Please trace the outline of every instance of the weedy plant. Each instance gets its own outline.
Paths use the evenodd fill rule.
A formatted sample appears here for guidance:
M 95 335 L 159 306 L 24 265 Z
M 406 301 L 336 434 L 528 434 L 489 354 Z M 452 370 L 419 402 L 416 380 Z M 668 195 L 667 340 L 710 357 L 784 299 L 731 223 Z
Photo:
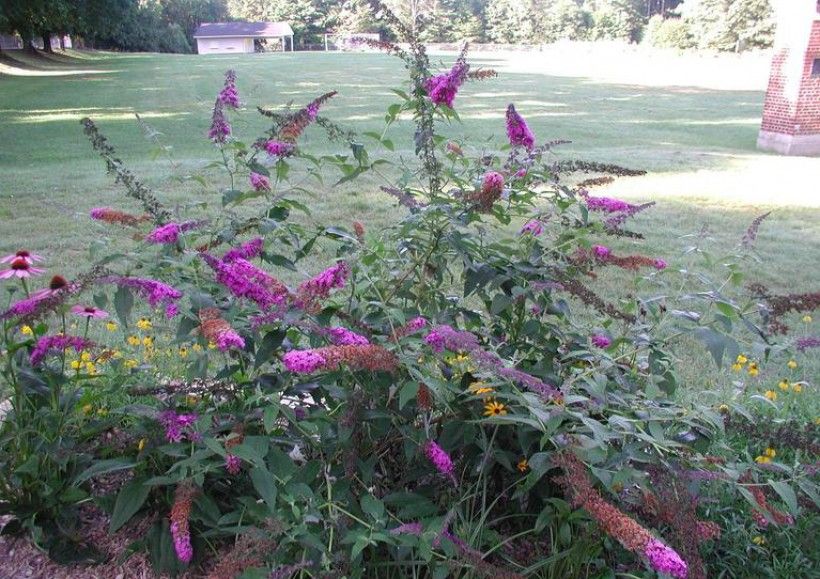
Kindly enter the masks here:
M 50 288 L 32 292 L 31 280 L 43 271 L 39 256 L 19 252 L 1 277 L 18 279 L 24 294 L 3 313 L 3 376 L 12 393 L 0 440 L 0 501 L 16 522 L 5 530 L 26 530 L 57 558 L 75 552 L 79 533 L 68 524 L 76 507 L 92 500 L 109 513 L 111 531 L 154 512 L 153 525 L 133 548 L 147 548 L 158 572 L 173 573 L 201 564 L 211 577 L 426 576 L 544 577 L 636 575 L 705 576 L 698 548 L 720 535 L 689 479 L 747 499 L 757 517 L 784 527 L 800 515 L 797 494 L 816 500 L 817 488 L 802 465 L 770 469 L 721 442 L 725 416 L 714 406 L 676 402 L 675 360 L 667 351 L 672 338 L 693 333 L 704 340 L 717 361 L 731 351 L 738 320 L 756 329 L 767 353 L 776 346 L 750 319 L 761 314 L 716 291 L 668 292 L 670 269 L 663 256 L 621 255 L 600 241 L 608 237 L 642 237 L 624 228 L 627 220 L 648 207 L 588 193 L 607 176 L 641 173 L 605 164 L 562 160 L 552 151 L 561 141 L 540 142 L 512 103 L 505 112 L 507 142 L 497 148 L 484 144 L 473 159 L 469 140 L 447 139 L 439 129 L 457 126 L 457 95 L 463 84 L 495 74 L 470 68 L 465 48 L 449 71 L 434 76 L 423 46 L 386 9 L 378 13 L 406 34 L 407 45 L 377 44 L 404 62 L 411 81 L 387 112 L 385 131 L 358 137 L 318 113 L 332 107 L 333 91 L 299 109 L 258 110 L 272 121 L 268 133 L 249 143 L 233 132 L 232 116 L 244 113 L 236 75 L 229 70 L 214 105 L 209 135 L 218 159 L 205 173 L 225 172 L 220 208 L 201 203 L 169 208 L 124 165 L 92 119 L 83 120 L 84 132 L 136 209 L 96 208 L 90 216 L 101 227 L 135 237 L 132 250 L 108 255 L 98 246 L 87 274 L 72 283 L 56 277 Z M 385 231 L 367 232 L 365 223 L 314 224 L 298 193 L 322 186 L 332 172 L 340 184 L 369 173 L 387 179 L 383 189 L 403 208 Z M 408 117 L 415 123 L 414 159 L 374 158 L 361 139 L 393 151 L 389 126 Z M 647 294 L 609 301 L 589 286 L 607 267 L 627 271 Z M 350 151 L 317 158 L 302 147 L 300 137 L 314 124 Z M 92 492 L 92 484 L 120 472 L 114 495 Z M 702 300 L 704 314 L 674 308 L 674 300 Z M 325 270 L 309 274 L 304 266 L 326 258 Z M 725 451 L 719 459 L 708 453 L 718 445 Z M 597 176 L 572 186 L 586 172 Z

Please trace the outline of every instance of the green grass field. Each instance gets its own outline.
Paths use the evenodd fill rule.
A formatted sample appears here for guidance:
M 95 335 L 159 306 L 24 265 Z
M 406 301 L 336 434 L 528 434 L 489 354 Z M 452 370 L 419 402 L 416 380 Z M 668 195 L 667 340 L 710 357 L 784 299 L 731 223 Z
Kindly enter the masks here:
M 172 180 L 169 163 L 151 156 L 153 145 L 144 138 L 134 118 L 135 112 L 161 132 L 183 172 L 195 170 L 213 158 L 214 152 L 206 137 L 213 97 L 227 68 L 236 68 L 243 100 L 249 105 L 234 128 L 249 140 L 266 126 L 252 106 L 274 107 L 290 101 L 300 104 L 331 88 L 340 91 L 323 113 L 354 131 L 381 130 L 384 109 L 393 101 L 389 88 L 402 85 L 404 71 L 399 62 L 380 54 L 307 53 L 228 56 L 74 53 L 75 58 L 46 61 L 17 53 L 0 62 L 0 81 L 0 251 L 26 246 L 46 254 L 69 269 L 96 230 L 88 228 L 87 210 L 93 206 L 121 204 L 120 191 L 112 185 L 82 134 L 78 120 L 85 115 L 94 118 L 128 164 L 167 201 L 193 199 L 219 202 L 216 190 L 182 186 Z M 596 80 L 588 58 L 579 60 L 576 76 L 550 74 L 549 66 L 515 67 L 517 57 L 476 55 L 478 65 L 497 67 L 502 73 L 498 78 L 465 86 L 456 103 L 464 123 L 450 128 L 453 136 L 468 135 L 478 150 L 489 137 L 503 138 L 503 108 L 514 101 L 541 140 L 571 139 L 573 144 L 557 150 L 560 157 L 578 156 L 650 170 L 647 177 L 620 180 L 610 190 L 633 199 L 658 199 L 659 206 L 639 219 L 638 227 L 648 233 L 651 245 L 672 259 L 684 244 L 678 237 L 707 227 L 719 245 L 734 243 L 757 214 L 775 208 L 762 231 L 758 248 L 769 265 L 757 272 L 763 281 L 785 288 L 807 288 L 815 273 L 804 265 L 820 258 L 820 203 L 813 189 L 820 178 L 819 159 L 782 158 L 757 152 L 754 147 L 764 91 L 692 87 L 619 84 L 616 79 Z M 346 222 L 358 217 L 375 229 L 392 211 L 392 202 L 367 179 L 350 188 L 309 201 L 319 216 Z M 399 123 L 390 129 L 398 154 L 410 155 L 409 123 Z M 307 133 L 305 147 L 312 152 L 337 152 L 315 128 Z M 657 63 L 649 62 L 645 77 L 650 78 Z

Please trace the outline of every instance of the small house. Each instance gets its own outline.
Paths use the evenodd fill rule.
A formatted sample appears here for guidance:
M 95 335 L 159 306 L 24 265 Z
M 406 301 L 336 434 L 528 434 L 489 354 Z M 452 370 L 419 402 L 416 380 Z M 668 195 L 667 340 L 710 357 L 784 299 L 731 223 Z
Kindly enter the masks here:
M 254 53 L 256 40 L 273 40 L 281 42 L 282 50 L 286 51 L 288 43 L 285 39 L 289 39 L 290 50 L 293 51 L 293 31 L 289 23 L 285 22 L 217 22 L 213 23 L 202 23 L 193 34 L 197 44 L 197 53 L 205 54 Z

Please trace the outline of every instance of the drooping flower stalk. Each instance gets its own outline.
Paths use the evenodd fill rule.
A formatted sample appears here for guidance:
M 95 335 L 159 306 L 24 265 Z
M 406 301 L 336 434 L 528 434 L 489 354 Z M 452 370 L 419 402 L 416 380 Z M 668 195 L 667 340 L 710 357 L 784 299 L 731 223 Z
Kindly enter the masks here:
M 94 343 L 82 337 L 62 334 L 56 334 L 58 335 L 44 336 L 38 339 L 30 355 L 29 359 L 31 366 L 37 366 L 42 363 L 48 354 L 53 352 L 62 354 L 66 349 L 73 349 L 77 354 L 94 347 Z
M 183 294 L 174 288 L 162 282 L 155 280 L 143 278 L 116 276 L 108 276 L 97 280 L 101 283 L 109 283 L 130 289 L 148 301 L 149 305 L 153 308 L 160 306 L 165 306 L 165 312 L 167 317 L 172 318 L 178 313 L 178 307 L 175 302 L 181 298 Z
M 334 370 L 343 366 L 355 370 L 360 370 L 392 372 L 398 368 L 398 360 L 393 353 L 378 345 L 368 344 L 366 345 L 336 345 L 306 350 L 293 350 L 285 354 L 282 359 L 286 368 L 292 372 L 303 374 L 309 374 L 321 370 Z
M 175 551 L 179 560 L 185 563 L 190 563 L 193 557 L 193 548 L 191 542 L 189 522 L 193 499 L 197 493 L 196 487 L 191 482 L 183 482 L 176 487 L 173 504 L 170 516 L 170 529 Z

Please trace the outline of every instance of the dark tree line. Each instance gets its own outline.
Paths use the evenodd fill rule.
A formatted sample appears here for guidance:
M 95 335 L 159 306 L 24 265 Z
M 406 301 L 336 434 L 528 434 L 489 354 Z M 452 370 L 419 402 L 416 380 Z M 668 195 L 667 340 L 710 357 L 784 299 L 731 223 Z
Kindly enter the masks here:
M 611 39 L 635 42 L 646 40 L 660 46 L 733 50 L 766 46 L 771 43 L 774 28 L 770 0 L 384 0 L 385 4 L 413 29 L 417 29 L 426 42 L 457 42 L 463 40 L 509 44 L 540 44 L 563 40 L 594 40 Z M 51 49 L 48 39 L 54 34 L 70 34 L 92 47 L 165 52 L 190 52 L 194 46 L 193 33 L 200 22 L 232 19 L 251 20 L 290 21 L 300 46 L 319 43 L 327 30 L 340 33 L 379 32 L 388 38 L 393 33 L 374 19 L 367 0 L 0 0 L 0 32 L 18 32 L 27 47 L 33 38 L 42 38 L 46 51 Z

